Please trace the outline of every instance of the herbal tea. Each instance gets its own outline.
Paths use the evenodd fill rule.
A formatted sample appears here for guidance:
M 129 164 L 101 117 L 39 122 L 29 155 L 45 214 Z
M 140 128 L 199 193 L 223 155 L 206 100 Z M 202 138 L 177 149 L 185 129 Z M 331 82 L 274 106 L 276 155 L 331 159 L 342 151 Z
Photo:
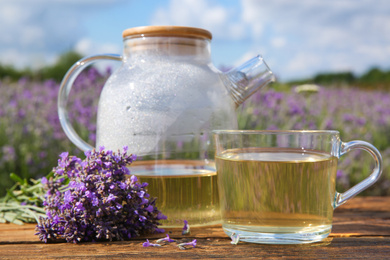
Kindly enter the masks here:
M 155 161 L 135 163 L 131 166 L 131 172 L 138 177 L 140 182 L 145 182 L 149 183 L 147 189 L 149 194 L 153 197 L 157 197 L 156 205 L 161 212 L 168 217 L 167 220 L 160 221 L 164 227 L 183 227 L 185 219 L 191 226 L 208 225 L 219 223 L 221 218 L 220 213 L 218 193 L 217 178 L 214 167 L 207 169 L 202 164 L 191 161 L 163 161 L 158 164 Z
M 239 230 L 243 232 L 273 233 L 326 232 L 330 232 L 333 212 L 333 204 L 335 193 L 335 183 L 337 168 L 337 158 L 328 154 L 317 151 L 305 151 L 300 149 L 284 148 L 247 148 L 227 150 L 215 158 L 218 171 L 218 177 L 223 226 L 227 234 L 234 232 L 229 230 Z

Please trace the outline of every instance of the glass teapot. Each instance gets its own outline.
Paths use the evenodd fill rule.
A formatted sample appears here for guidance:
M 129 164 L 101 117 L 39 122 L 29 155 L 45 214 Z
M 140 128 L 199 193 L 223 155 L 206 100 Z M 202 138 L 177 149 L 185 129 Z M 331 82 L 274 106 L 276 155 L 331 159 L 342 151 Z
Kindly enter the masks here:
M 225 73 L 220 72 L 212 65 L 210 55 L 210 43 L 212 36 L 209 31 L 198 28 L 174 26 L 147 26 L 127 29 L 123 32 L 124 46 L 123 56 L 108 54 L 86 57 L 71 67 L 62 81 L 58 98 L 58 109 L 60 122 L 68 138 L 79 148 L 85 151 L 95 148 L 79 137 L 70 123 L 66 107 L 70 90 L 75 79 L 82 70 L 94 62 L 100 60 L 113 60 L 120 61 L 121 65 L 110 77 L 105 84 L 99 99 L 97 116 L 96 147 L 103 146 L 107 149 L 116 151 L 126 145 L 131 153 L 136 154 L 139 158 L 130 167 L 131 173 L 137 176 L 140 181 L 149 183 L 148 189 L 151 196 L 157 197 L 157 207 L 169 218 L 163 222 L 163 226 L 182 226 L 185 219 L 192 225 L 204 225 L 217 223 L 220 218 L 215 165 L 211 131 L 219 129 L 237 129 L 237 121 L 236 108 L 259 88 L 275 80 L 273 73 L 259 55 L 240 66 Z

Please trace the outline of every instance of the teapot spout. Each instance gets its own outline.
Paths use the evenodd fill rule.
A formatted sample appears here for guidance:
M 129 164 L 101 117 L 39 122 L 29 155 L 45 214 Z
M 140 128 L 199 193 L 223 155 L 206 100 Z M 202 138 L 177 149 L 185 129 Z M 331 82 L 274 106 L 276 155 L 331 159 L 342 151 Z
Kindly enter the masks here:
M 275 77 L 271 70 L 260 55 L 258 55 L 241 65 L 221 75 L 224 83 L 230 92 L 232 98 L 238 107 L 241 104 L 255 92 L 262 87 L 270 83 L 275 81 Z

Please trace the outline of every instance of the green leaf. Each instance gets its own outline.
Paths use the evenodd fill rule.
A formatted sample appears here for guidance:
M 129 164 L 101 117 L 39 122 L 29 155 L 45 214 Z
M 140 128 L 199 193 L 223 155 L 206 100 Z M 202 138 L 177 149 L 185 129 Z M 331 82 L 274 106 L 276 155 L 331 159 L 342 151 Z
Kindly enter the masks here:
M 19 220 L 15 214 L 7 213 L 4 216 L 4 217 L 8 222 L 19 225 L 23 225 L 24 224 L 23 221 Z
M 16 200 L 17 201 L 19 201 L 17 197 L 16 197 L 12 191 L 8 190 L 7 191 L 7 195 L 12 198 Z
M 17 175 L 15 173 L 11 173 L 10 176 L 10 178 L 16 182 L 21 183 L 19 184 L 23 184 L 23 182 L 24 182 L 22 178 L 21 178 Z
M 45 177 L 48 179 L 51 177 L 54 177 L 54 172 L 52 171 Z

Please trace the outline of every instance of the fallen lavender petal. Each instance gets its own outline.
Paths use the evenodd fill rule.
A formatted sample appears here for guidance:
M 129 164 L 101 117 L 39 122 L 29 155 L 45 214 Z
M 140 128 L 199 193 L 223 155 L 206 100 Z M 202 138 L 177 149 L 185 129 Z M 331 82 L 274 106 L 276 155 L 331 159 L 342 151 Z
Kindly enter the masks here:
M 167 233 L 167 237 L 163 238 L 157 240 L 156 243 L 166 242 L 170 243 L 171 242 L 175 242 L 175 240 L 171 239 Z
M 193 246 L 191 247 L 195 248 L 197 244 L 197 240 L 195 238 L 193 241 L 186 243 L 184 243 L 178 244 L 178 246 L 181 250 L 185 250 L 186 248 L 186 246 Z
M 143 247 L 161 247 L 161 245 L 156 243 L 150 243 L 148 239 L 147 240 L 147 241 L 143 243 Z

